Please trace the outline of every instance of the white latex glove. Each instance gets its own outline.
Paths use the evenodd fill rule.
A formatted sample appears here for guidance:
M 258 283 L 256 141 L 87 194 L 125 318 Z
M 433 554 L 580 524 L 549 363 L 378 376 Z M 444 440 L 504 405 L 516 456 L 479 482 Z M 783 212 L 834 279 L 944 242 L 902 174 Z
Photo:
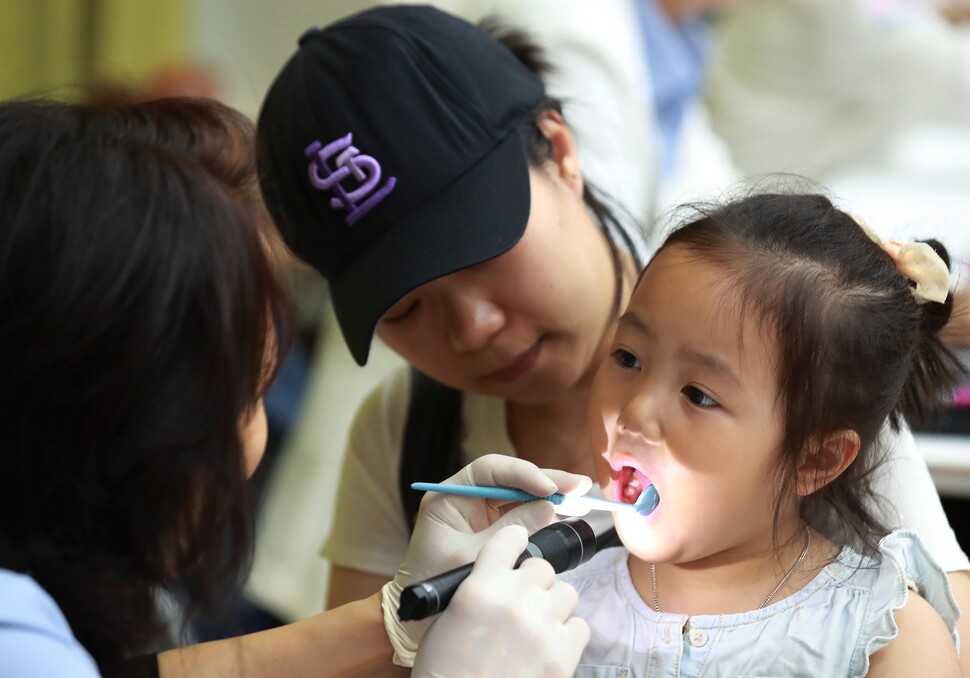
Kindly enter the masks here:
M 433 619 L 403 622 L 398 619 L 397 612 L 401 592 L 408 585 L 437 575 L 474 560 L 485 543 L 505 525 L 521 525 L 529 534 L 552 523 L 555 518 L 551 502 L 537 501 L 522 504 L 428 492 L 422 500 L 414 531 L 402 565 L 395 578 L 382 588 L 382 602 L 386 630 L 394 649 L 394 664 L 412 667 L 416 650 Z M 481 457 L 447 480 L 450 484 L 503 486 L 521 489 L 539 496 L 547 496 L 553 493 L 582 494 L 589 490 L 592 481 L 588 477 L 555 470 L 542 470 L 532 463 L 511 456 L 491 454 Z
M 499 531 L 482 549 L 469 576 L 457 590 L 448 608 L 434 623 L 421 646 L 411 678 L 455 678 L 472 675 L 477 678 L 538 677 L 564 677 L 573 675 L 582 652 L 589 640 L 590 630 L 585 620 L 571 616 L 578 599 L 576 591 L 566 583 L 556 581 L 553 566 L 540 558 L 528 558 L 519 569 L 512 569 L 518 556 L 526 547 L 528 533 L 520 526 L 507 526 Z

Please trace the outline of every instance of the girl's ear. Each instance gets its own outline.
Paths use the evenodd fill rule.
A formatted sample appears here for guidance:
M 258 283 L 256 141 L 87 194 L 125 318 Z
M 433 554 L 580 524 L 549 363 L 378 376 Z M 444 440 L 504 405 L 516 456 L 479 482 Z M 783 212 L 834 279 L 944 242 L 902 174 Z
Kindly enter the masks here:
M 536 121 L 539 130 L 549 141 L 553 150 L 553 156 L 545 168 L 562 181 L 577 198 L 582 199 L 584 186 L 575 141 L 560 114 L 553 110 L 548 110 L 540 114 Z
M 818 447 L 806 453 L 799 466 L 797 474 L 797 491 L 799 496 L 808 496 L 835 480 L 855 459 L 861 447 L 861 439 L 854 430 L 844 429 L 827 434 Z

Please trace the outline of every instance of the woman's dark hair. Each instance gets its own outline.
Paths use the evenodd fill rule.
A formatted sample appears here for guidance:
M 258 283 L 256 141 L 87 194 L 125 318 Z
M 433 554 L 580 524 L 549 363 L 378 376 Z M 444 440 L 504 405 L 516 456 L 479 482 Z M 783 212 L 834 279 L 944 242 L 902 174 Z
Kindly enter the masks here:
M 612 200 L 586 179 L 584 185 L 583 201 L 606 239 L 610 251 L 614 273 L 614 288 L 613 315 L 618 314 L 623 303 L 623 285 L 624 275 L 622 254 L 616 239 L 622 242 L 623 250 L 631 256 L 638 273 L 643 266 L 640 249 L 631 237 L 629 228 L 642 232 L 642 225 L 623 207 Z M 489 16 L 481 21 L 479 25 L 482 29 L 507 48 L 529 70 L 545 82 L 553 67 L 548 61 L 541 47 L 533 41 L 527 33 L 508 27 L 498 16 Z M 530 114 L 524 117 L 518 132 L 524 144 L 530 165 L 537 168 L 553 158 L 554 151 L 551 143 L 541 131 L 536 122 L 543 113 L 553 111 L 562 116 L 563 112 L 563 101 L 546 95 L 536 104 Z M 627 229 L 616 213 L 621 213 L 627 224 Z
M 122 675 L 124 657 L 143 651 L 159 632 L 154 593 L 176 576 L 185 582 L 195 609 L 204 609 L 238 584 L 250 557 L 252 525 L 239 425 L 256 405 L 289 341 L 289 305 L 275 278 L 267 248 L 268 224 L 256 192 L 252 126 L 239 114 L 213 101 L 173 99 L 83 106 L 29 100 L 0 104 L 0 421 L 5 441 L 0 467 L 0 567 L 30 574 L 53 598 L 105 676 Z
M 847 537 L 869 550 L 886 530 L 870 509 L 879 500 L 869 480 L 881 460 L 876 439 L 886 420 L 896 430 L 903 419 L 921 421 L 958 381 L 963 368 L 937 336 L 952 311 L 952 294 L 942 303 L 918 303 L 912 292 L 914 284 L 898 272 L 892 258 L 864 232 L 857 222 L 821 194 L 757 194 L 718 206 L 693 206 L 697 217 L 670 234 L 657 253 L 678 246 L 699 260 L 719 266 L 740 296 L 745 316 L 751 310 L 777 341 L 778 390 L 785 423 L 778 470 L 782 484 L 777 507 L 793 488 L 802 452 L 819 448 L 826 434 L 845 429 L 856 431 L 862 441 L 859 456 L 842 475 L 802 501 L 802 516 L 814 524 L 837 524 L 847 529 Z M 929 243 L 949 264 L 945 249 L 935 240 Z

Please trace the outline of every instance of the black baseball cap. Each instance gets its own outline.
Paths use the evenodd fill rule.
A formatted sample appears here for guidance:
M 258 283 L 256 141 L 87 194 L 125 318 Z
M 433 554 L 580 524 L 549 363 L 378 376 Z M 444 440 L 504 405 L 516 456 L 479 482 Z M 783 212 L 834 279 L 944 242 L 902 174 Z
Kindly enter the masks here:
M 422 284 L 495 257 L 509 250 L 523 235 L 531 206 L 526 151 L 518 129 L 544 97 L 544 85 L 506 47 L 472 24 L 427 6 L 387 6 L 369 10 L 301 36 L 298 50 L 277 75 L 262 106 L 258 122 L 260 185 L 271 213 L 290 249 L 328 279 L 335 313 L 349 349 L 358 363 L 365 365 L 377 320 L 399 299 Z

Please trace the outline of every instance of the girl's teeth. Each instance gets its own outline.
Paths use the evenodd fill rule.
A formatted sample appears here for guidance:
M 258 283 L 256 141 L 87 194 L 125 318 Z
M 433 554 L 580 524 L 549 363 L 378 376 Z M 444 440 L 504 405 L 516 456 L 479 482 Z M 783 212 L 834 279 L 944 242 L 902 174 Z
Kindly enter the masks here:
M 621 487 L 621 500 L 630 503 L 635 503 L 641 493 L 643 488 L 640 479 L 640 474 L 634 469 L 630 467 L 624 467 L 620 473 Z

